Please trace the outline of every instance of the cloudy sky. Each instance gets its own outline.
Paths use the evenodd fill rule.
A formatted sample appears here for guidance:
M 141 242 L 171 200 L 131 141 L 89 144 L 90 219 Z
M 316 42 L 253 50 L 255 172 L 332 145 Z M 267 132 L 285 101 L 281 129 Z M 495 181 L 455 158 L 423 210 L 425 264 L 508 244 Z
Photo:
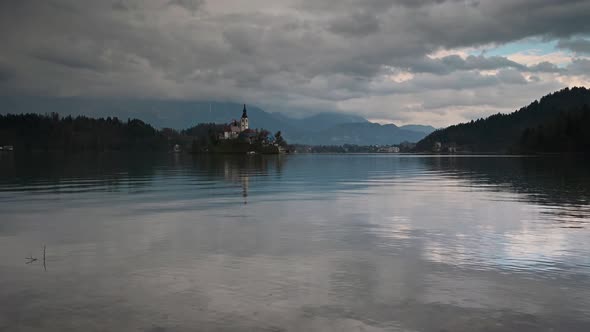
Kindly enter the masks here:
M 270 111 L 300 115 L 321 111 L 356 113 L 374 121 L 402 124 L 417 123 L 442 126 L 499 112 L 511 111 L 555 90 L 568 86 L 590 86 L 590 1 L 586 0 L 105 0 L 0 0 L 0 95 L 23 95 L 126 97 L 234 101 L 256 104 Z

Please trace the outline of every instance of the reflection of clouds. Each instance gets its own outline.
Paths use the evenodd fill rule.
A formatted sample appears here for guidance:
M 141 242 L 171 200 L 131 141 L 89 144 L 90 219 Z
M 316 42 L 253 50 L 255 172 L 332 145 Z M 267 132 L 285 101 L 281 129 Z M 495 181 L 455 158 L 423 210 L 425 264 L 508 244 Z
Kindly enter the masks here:
M 425 241 L 424 246 L 423 257 L 427 260 L 439 263 L 442 263 L 456 266 L 469 264 L 471 258 L 476 253 L 472 252 L 468 252 L 468 247 L 461 243 L 461 236 L 456 236 L 459 237 L 450 243 L 450 241 L 444 241 L 447 243 L 441 243 L 431 238 Z
M 12 262 L 9 253 L 20 252 L 46 240 L 49 245 L 53 277 L 45 289 L 73 290 L 52 293 L 38 303 L 34 312 L 58 303 L 65 308 L 83 308 L 91 301 L 121 313 L 131 307 L 139 328 L 153 325 L 184 328 L 197 325 L 206 330 L 339 330 L 362 329 L 372 331 L 491 330 L 501 321 L 507 330 L 554 328 L 551 322 L 573 322 L 583 331 L 590 311 L 588 230 L 558 228 L 544 213 L 546 208 L 523 200 L 524 193 L 505 192 L 506 186 L 474 182 L 454 172 L 424 170 L 415 159 L 397 158 L 296 156 L 277 179 L 274 165 L 247 161 L 215 162 L 211 168 L 198 164 L 197 170 L 155 176 L 149 191 L 136 196 L 112 195 L 75 200 L 55 200 L 40 206 L 41 197 L 31 197 L 36 209 L 0 209 L 7 231 L 1 231 L 0 268 L 22 266 L 22 259 Z M 30 288 L 37 281 L 28 273 L 11 273 L 10 281 Z M 100 314 L 80 310 L 76 319 L 91 320 Z M 312 169 L 325 159 L 330 171 Z M 248 205 L 243 205 L 243 186 L 248 190 Z M 118 323 L 125 324 L 125 317 L 116 317 Z M 577 275 L 568 274 L 573 266 Z M 18 304 L 26 312 L 28 305 Z
M 354 276 L 342 278 L 343 288 L 334 289 L 333 271 L 338 271 L 344 259 L 336 255 L 325 255 L 282 257 L 259 255 L 247 257 L 236 257 L 229 255 L 212 255 L 198 256 L 193 260 L 184 261 L 183 267 L 176 266 L 166 266 L 158 269 L 148 268 L 134 273 L 129 281 L 138 291 L 128 299 L 133 304 L 141 305 L 154 312 L 160 311 L 162 307 L 175 307 L 175 311 L 169 314 L 172 321 L 177 320 L 212 327 L 219 326 L 221 321 L 229 327 L 239 327 L 245 329 L 270 329 L 276 327 L 286 331 L 310 330 L 315 331 L 338 331 L 338 329 L 360 328 L 367 331 L 397 331 L 397 329 L 381 329 L 376 322 L 370 322 L 340 314 L 336 316 L 324 316 L 320 313 L 309 315 L 309 308 L 328 306 L 348 306 L 359 300 L 355 295 L 362 294 L 366 284 L 361 284 L 360 288 L 354 286 Z M 363 275 L 367 275 L 365 271 L 349 271 Z M 352 316 L 361 317 L 365 314 L 359 313 Z
M 393 250 L 410 246 L 409 240 L 420 240 L 422 257 L 429 261 L 479 270 L 507 270 L 527 272 L 544 271 L 555 265 L 577 267 L 586 270 L 588 265 L 581 252 L 590 253 L 590 246 L 583 238 L 589 234 L 583 229 L 564 229 L 554 225 L 554 220 L 547 220 L 546 207 L 523 203 L 522 194 L 499 191 L 510 188 L 503 184 L 495 185 L 484 183 L 480 186 L 453 173 L 449 176 L 444 173 L 433 176 L 428 173 L 426 175 L 400 179 L 382 177 L 380 183 L 362 191 L 371 199 L 348 202 L 357 205 L 353 208 L 356 212 L 366 210 L 370 233 L 379 239 L 376 244 Z M 575 246 L 567 246 L 575 240 Z
M 439 273 L 426 276 L 424 293 L 420 294 L 420 299 L 426 303 L 452 304 L 464 308 L 489 310 L 493 308 L 497 309 L 510 310 L 516 313 L 522 313 L 532 315 L 536 314 L 543 315 L 545 310 L 544 303 L 553 296 L 559 296 L 559 291 L 547 289 L 542 297 L 537 295 L 538 289 L 546 289 L 547 285 L 533 280 L 526 280 L 515 278 L 505 275 L 499 275 L 481 274 Z
M 507 234 L 505 236 L 504 250 L 502 254 L 506 264 L 515 269 L 522 268 L 531 268 L 537 270 L 551 270 L 555 264 L 564 263 L 570 265 L 577 262 L 570 261 L 575 257 L 569 257 L 572 251 L 568 247 L 568 240 L 567 235 L 561 228 L 553 229 L 548 229 L 545 227 L 531 227 L 525 226 L 520 231 Z M 584 242 L 577 245 L 587 247 Z
M 537 209 L 542 206 L 546 215 L 543 219 L 549 219 L 555 223 L 563 224 L 562 227 L 584 227 L 587 221 L 590 210 L 589 202 L 590 192 L 590 178 L 587 174 L 588 164 L 587 160 L 575 158 L 502 157 L 486 156 L 488 157 L 458 157 L 431 159 L 427 158 L 423 159 L 424 163 L 434 170 L 446 175 L 456 175 L 458 179 L 465 180 L 466 185 L 492 192 L 489 200 L 511 200 L 510 195 L 514 196 L 520 201 L 535 205 Z M 509 195 L 506 199 L 501 195 Z
M 412 237 L 411 233 L 413 229 L 410 221 L 407 217 L 397 216 L 390 216 L 384 218 L 383 222 L 375 224 L 376 227 L 372 227 L 371 233 L 375 234 L 376 236 L 385 238 L 392 239 L 406 240 Z

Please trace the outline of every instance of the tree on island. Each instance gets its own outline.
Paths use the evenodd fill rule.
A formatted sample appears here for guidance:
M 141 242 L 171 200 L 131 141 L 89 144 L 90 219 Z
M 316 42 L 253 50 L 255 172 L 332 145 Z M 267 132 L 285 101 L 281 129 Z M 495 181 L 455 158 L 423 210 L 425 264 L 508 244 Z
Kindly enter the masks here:
M 287 145 L 287 143 L 282 136 L 282 135 L 281 131 L 277 131 L 274 136 L 275 142 L 278 146 L 282 147 L 286 147 Z
M 270 134 L 270 132 L 264 129 L 260 129 L 262 130 L 257 131 L 252 143 L 258 146 L 263 146 L 267 144 L 268 142 L 268 138 Z

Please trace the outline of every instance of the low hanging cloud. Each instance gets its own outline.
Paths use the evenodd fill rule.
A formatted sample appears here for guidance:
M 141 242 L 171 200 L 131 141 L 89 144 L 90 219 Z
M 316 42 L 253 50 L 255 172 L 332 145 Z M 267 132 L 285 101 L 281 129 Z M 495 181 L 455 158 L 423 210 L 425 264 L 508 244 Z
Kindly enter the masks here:
M 363 37 L 378 32 L 380 28 L 380 22 L 374 14 L 366 13 L 362 13 L 354 13 L 348 16 L 340 17 L 336 18 L 329 23 L 329 31 L 335 34 L 344 36 L 345 37 Z
M 170 0 L 167 5 L 173 6 L 177 6 L 186 10 L 194 14 L 197 10 L 201 9 L 205 2 L 204 0 Z
M 551 91 L 573 84 L 587 84 L 590 49 L 590 2 L 575 0 L 343 0 L 142 0 L 92 1 L 88 0 L 5 0 L 0 2 L 0 90 L 4 94 L 116 97 L 232 100 L 258 104 L 271 111 L 300 112 L 336 111 L 360 114 L 368 118 L 401 123 L 420 122 L 440 126 L 500 111 L 511 111 Z M 554 62 L 550 56 L 538 56 L 539 61 L 522 61 L 518 59 L 532 59 L 535 55 L 489 55 L 486 50 L 509 43 L 517 43 L 533 40 L 541 44 L 555 41 L 561 59 Z

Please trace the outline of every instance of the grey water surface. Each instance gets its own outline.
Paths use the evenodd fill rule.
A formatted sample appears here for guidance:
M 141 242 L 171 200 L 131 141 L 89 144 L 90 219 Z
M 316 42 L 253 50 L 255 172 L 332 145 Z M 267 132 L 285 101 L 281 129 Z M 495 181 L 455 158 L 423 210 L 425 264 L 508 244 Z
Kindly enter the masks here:
M 355 155 L 218 156 L 101 154 L 85 155 L 38 154 L 26 155 L 0 153 L 0 331 L 590 331 L 590 163 L 579 158 L 550 157 Z M 26 257 L 39 258 L 30 264 Z

